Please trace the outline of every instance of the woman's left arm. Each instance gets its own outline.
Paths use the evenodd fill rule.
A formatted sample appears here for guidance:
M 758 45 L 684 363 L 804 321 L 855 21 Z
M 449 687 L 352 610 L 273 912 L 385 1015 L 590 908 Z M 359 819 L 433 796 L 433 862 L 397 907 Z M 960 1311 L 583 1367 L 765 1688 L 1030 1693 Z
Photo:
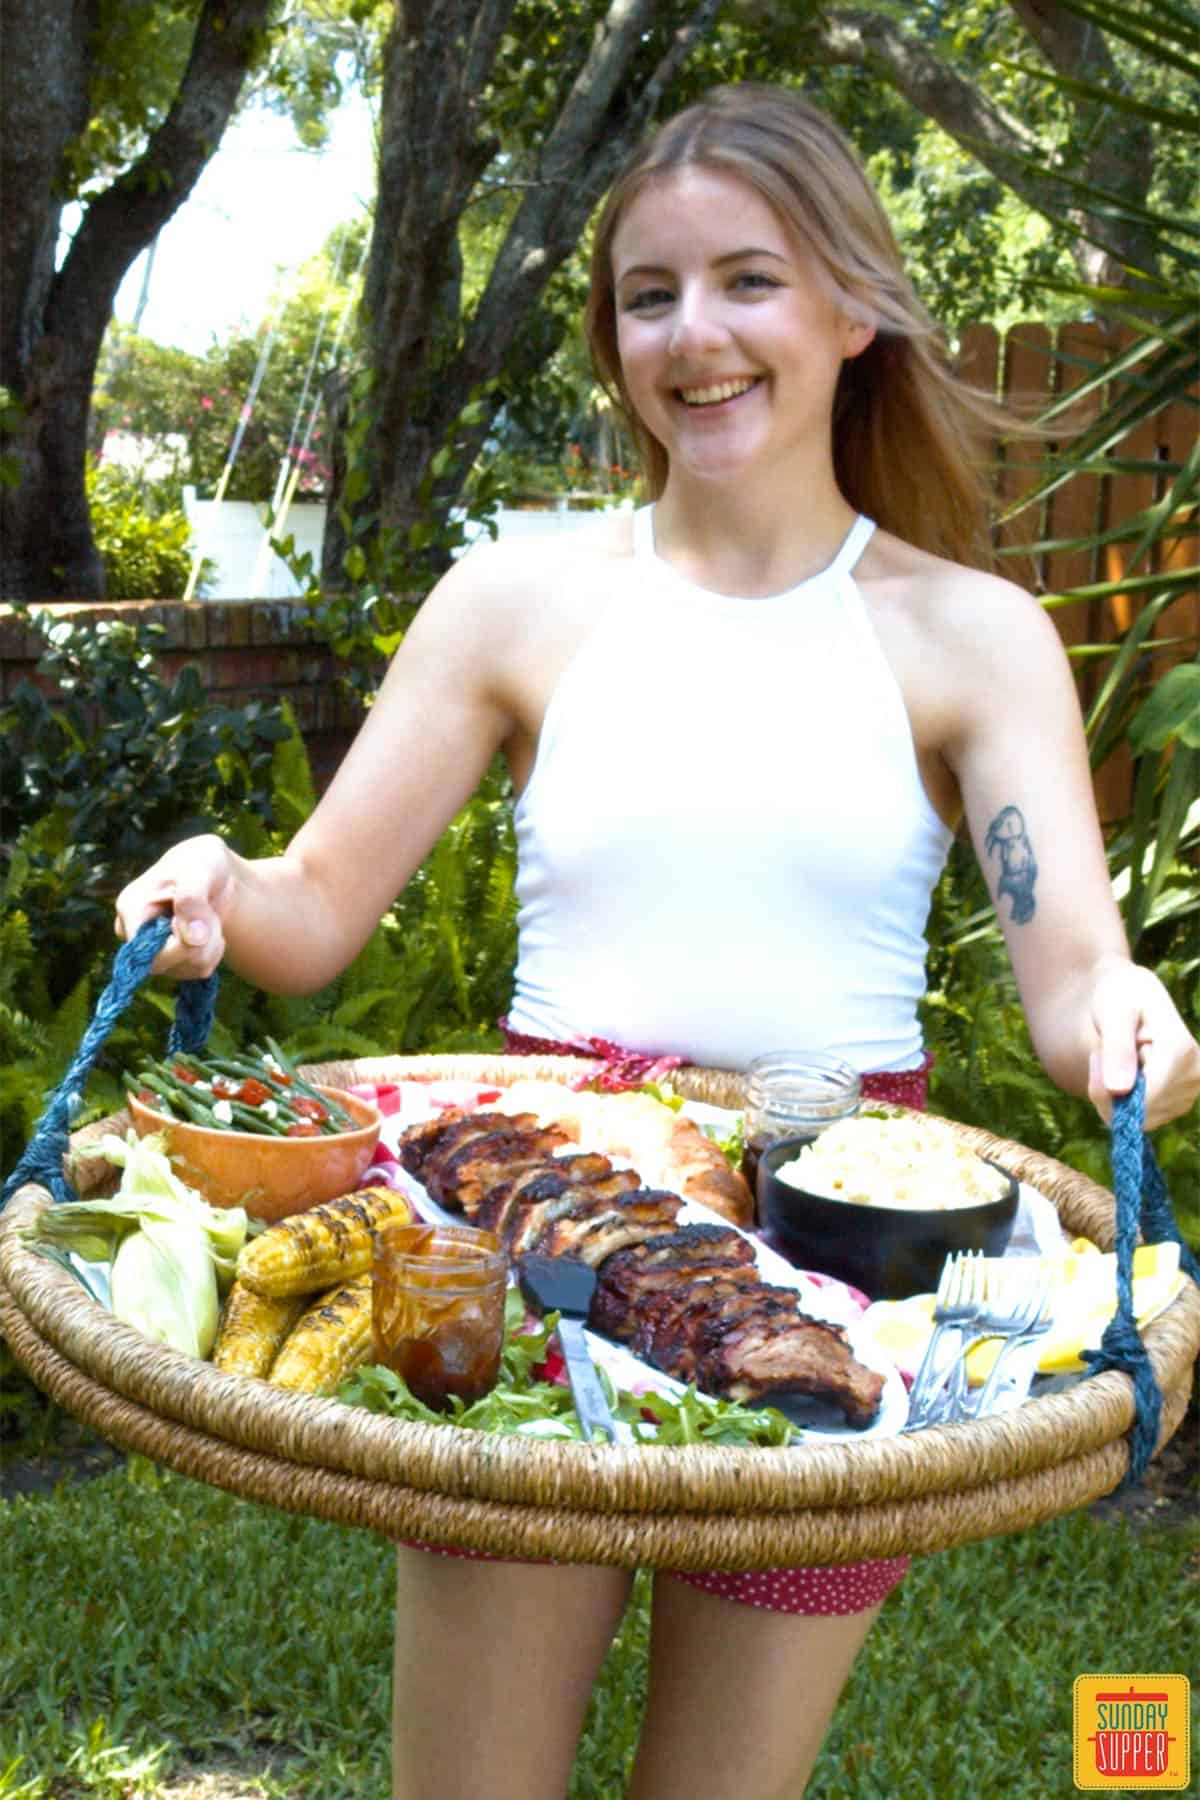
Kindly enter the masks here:
M 1130 1091 L 1140 1062 L 1146 1077 L 1146 1125 L 1158 1125 L 1188 1110 L 1200 1094 L 1200 1047 L 1157 975 L 1132 961 L 1107 869 L 1075 684 L 1056 629 L 1038 602 L 1007 583 L 976 576 L 965 612 L 970 619 L 971 640 L 960 642 L 955 659 L 965 665 L 956 734 L 944 751 L 960 785 L 971 835 L 1000 919 L 1036 1051 L 1051 1077 L 1067 1091 L 1088 1096 L 1107 1120 L 1114 1096 Z

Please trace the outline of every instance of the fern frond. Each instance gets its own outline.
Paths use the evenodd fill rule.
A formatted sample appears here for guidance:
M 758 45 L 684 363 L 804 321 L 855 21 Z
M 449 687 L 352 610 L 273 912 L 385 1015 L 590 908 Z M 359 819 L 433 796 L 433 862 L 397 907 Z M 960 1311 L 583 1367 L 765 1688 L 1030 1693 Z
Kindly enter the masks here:
M 272 757 L 272 811 L 276 829 L 290 839 L 311 814 L 315 807 L 317 797 L 309 758 L 290 703 L 285 699 L 280 702 L 280 711 L 288 732 L 274 746 Z

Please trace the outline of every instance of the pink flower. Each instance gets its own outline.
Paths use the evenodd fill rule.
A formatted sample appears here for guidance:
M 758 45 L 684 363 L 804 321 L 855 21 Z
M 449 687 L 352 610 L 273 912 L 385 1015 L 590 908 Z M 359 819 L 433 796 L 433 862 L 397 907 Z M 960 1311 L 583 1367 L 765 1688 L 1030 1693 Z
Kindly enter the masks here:
M 213 399 L 209 396 L 205 395 L 200 398 L 200 406 L 205 410 L 211 410 L 213 406 Z

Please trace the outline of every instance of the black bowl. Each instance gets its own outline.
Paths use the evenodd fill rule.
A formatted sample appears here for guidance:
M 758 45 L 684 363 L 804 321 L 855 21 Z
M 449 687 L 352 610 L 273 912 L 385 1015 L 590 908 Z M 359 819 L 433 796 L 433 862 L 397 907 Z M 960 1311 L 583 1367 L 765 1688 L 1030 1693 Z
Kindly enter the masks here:
M 899 1299 L 935 1291 L 946 1256 L 962 1251 L 981 1251 L 990 1258 L 1003 1255 L 1011 1235 L 1019 1200 L 1019 1184 L 1007 1170 L 1009 1189 L 998 1199 L 971 1206 L 924 1210 L 873 1205 L 833 1199 L 808 1192 L 781 1179 L 776 1171 L 814 1140 L 812 1134 L 775 1141 L 763 1151 L 757 1177 L 759 1222 L 770 1242 L 796 1267 L 833 1276 L 858 1288 L 871 1299 Z

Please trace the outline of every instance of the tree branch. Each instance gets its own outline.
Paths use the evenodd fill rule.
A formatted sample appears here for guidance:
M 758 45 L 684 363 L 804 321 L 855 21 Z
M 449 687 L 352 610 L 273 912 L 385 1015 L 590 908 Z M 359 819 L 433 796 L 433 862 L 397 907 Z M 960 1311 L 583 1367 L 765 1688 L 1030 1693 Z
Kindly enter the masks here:
M 119 286 L 128 268 L 189 196 L 198 178 L 217 148 L 240 95 L 242 85 L 267 28 L 274 0 L 203 0 L 190 56 L 173 105 L 136 163 L 87 205 L 82 223 L 52 289 L 46 311 L 46 331 L 52 336 L 94 340 L 97 351 Z
M 1153 134 L 1147 122 L 1105 103 L 1080 97 L 1075 103 L 1084 155 L 1081 179 L 1100 190 L 1144 198 L 1153 176 Z M 1103 33 L 1095 25 L 1058 4 L 1058 0 L 1008 0 L 1012 10 L 1051 67 L 1060 74 L 1114 94 L 1127 86 Z M 1128 227 L 1119 247 L 1140 265 L 1154 268 L 1155 254 L 1148 241 Z M 1121 280 L 1121 270 L 1098 267 L 1091 273 L 1101 282 Z
M 702 37 L 719 8 L 720 0 L 703 0 L 686 15 L 654 69 L 629 101 L 621 98 L 630 59 L 660 9 L 655 0 L 614 0 L 549 136 L 539 165 L 543 181 L 525 194 L 498 253 L 485 290 L 468 329 L 462 360 L 472 370 L 493 367 L 512 341 L 521 312 L 539 298 L 555 268 L 575 246 L 595 205 L 655 114 L 664 90 Z M 620 108 L 619 122 L 614 130 L 614 108 Z
M 1036 137 L 940 58 L 903 32 L 892 19 L 877 13 L 846 9 L 811 18 L 799 40 L 800 59 L 820 65 L 851 65 L 869 70 L 902 94 L 1035 211 L 1054 221 L 1073 217 L 1090 242 L 1101 247 L 1097 257 L 1083 244 L 1079 258 L 1089 279 L 1120 280 L 1123 260 L 1145 263 L 1147 252 L 1138 233 L 1114 221 L 1067 207 L 1062 186 L 1042 171 L 1045 152 Z M 1081 55 L 1094 78 L 1115 86 L 1119 79 L 1101 35 L 1073 18 L 1053 0 L 1009 0 L 1014 11 L 1053 66 L 1078 74 Z M 1085 179 L 1111 191 L 1144 194 L 1149 177 L 1150 134 L 1143 128 L 1137 134 L 1141 160 L 1129 161 L 1134 140 L 1123 125 L 1116 154 L 1111 154 L 1103 131 L 1093 133 Z

